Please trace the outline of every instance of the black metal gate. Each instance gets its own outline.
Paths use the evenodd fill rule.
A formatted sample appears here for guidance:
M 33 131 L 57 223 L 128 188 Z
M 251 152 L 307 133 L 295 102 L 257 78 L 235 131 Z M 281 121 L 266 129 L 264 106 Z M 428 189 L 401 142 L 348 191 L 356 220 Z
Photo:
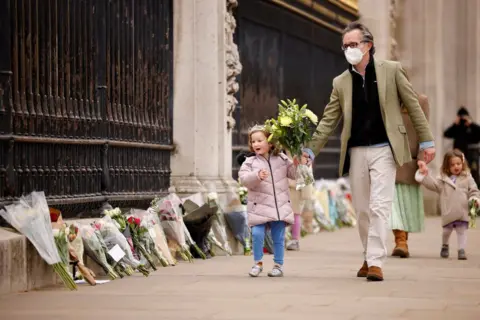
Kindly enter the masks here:
M 298 98 L 302 104 L 306 103 L 320 118 L 331 93 L 333 78 L 345 70 L 347 65 L 341 50 L 341 31 L 347 23 L 358 18 L 356 12 L 341 1 L 325 0 L 297 0 L 293 1 L 271 0 L 251 0 L 240 2 L 237 13 L 238 28 L 237 37 L 243 69 L 240 79 L 239 105 L 235 113 L 237 125 L 233 134 L 233 175 L 237 177 L 238 165 L 234 158 L 240 151 L 247 149 L 247 130 L 253 123 L 263 123 L 266 119 L 276 115 L 278 100 L 286 98 Z M 337 178 L 340 145 L 340 127 L 335 135 L 317 158 L 315 172 L 317 178 Z
M 168 189 L 170 173 L 170 153 L 172 149 L 172 0 L 1 0 L 0 8 L 0 201 L 5 203 L 34 190 L 44 190 L 51 204 L 60 205 L 76 204 L 76 212 L 105 200 L 122 202 L 146 200 Z

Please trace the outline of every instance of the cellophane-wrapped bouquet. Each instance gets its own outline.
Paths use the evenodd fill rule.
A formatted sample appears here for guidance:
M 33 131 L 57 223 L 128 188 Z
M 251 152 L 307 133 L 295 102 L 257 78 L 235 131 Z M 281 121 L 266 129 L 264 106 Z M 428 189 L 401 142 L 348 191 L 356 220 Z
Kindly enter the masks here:
M 329 204 L 328 199 L 328 194 L 325 190 L 324 192 L 316 191 L 316 197 L 314 201 L 314 218 L 317 223 L 321 229 L 328 231 L 334 231 L 336 227 L 332 222 L 328 213 L 329 208 L 328 205 Z
M 96 276 L 94 272 L 84 265 L 83 257 L 84 253 L 84 248 L 83 241 L 80 235 L 80 231 L 78 225 L 74 224 L 67 225 L 67 234 L 69 254 L 69 263 L 73 265 L 73 272 L 74 280 L 80 279 L 82 278 L 87 281 L 91 285 L 96 285 L 95 276 Z M 76 276 L 75 270 L 78 269 L 80 272 L 81 276 Z
M 119 230 L 113 222 L 113 221 L 108 215 L 94 222 L 94 226 L 100 233 L 105 243 L 109 250 L 113 249 L 117 244 L 126 255 L 120 260 L 128 266 L 139 271 L 145 276 L 149 276 L 149 271 L 134 256 L 132 251 L 125 237 Z
M 132 236 L 134 247 L 141 254 L 141 258 L 143 257 L 153 270 L 157 270 L 157 268 L 152 255 L 149 246 L 147 250 L 146 236 L 147 237 L 148 230 L 140 218 L 130 215 L 127 219 L 127 223 L 130 229 L 130 233 Z M 141 260 L 142 264 L 144 262 Z
M 113 223 L 120 231 L 125 237 L 130 247 L 132 253 L 135 258 L 140 261 L 141 259 L 140 255 L 137 249 L 135 248 L 132 233 L 128 223 L 126 217 L 122 212 L 120 208 L 113 208 L 108 204 L 103 206 L 103 214 L 110 217 Z
M 167 238 L 163 229 L 161 225 L 160 220 L 158 214 L 156 214 L 152 208 L 148 208 L 145 213 L 147 215 L 148 219 L 152 221 L 154 231 L 156 236 L 153 238 L 157 247 L 160 251 L 167 261 L 169 265 L 173 266 L 176 264 L 176 260 L 172 255 L 170 250 L 168 246 Z
M 104 248 L 104 249 L 108 263 L 112 266 L 117 274 L 123 279 L 124 275 L 131 276 L 135 272 L 134 268 L 127 264 L 125 260 L 121 259 L 117 261 L 114 258 L 110 253 L 109 249 L 101 233 L 98 229 L 94 228 L 95 229 L 95 233 L 101 244 L 102 248 Z
M 0 210 L 0 215 L 12 226 L 21 233 L 26 236 L 36 249 L 40 255 L 48 264 L 52 266 L 54 270 L 59 276 L 67 288 L 75 291 L 77 287 L 72 277 L 67 271 L 67 267 L 60 256 L 55 243 L 50 217 L 50 213 L 44 192 L 33 192 L 26 196 L 22 196 L 19 201 L 13 204 L 6 206 L 4 210 Z
M 232 255 L 232 250 L 229 245 L 227 233 L 227 228 L 223 210 L 221 209 L 226 205 L 221 205 L 218 195 L 213 186 L 210 187 L 210 191 L 207 195 L 206 200 L 212 207 L 216 207 L 217 209 L 215 216 L 215 218 L 212 222 L 211 232 L 210 230 L 209 238 L 212 244 L 228 255 Z
M 92 226 L 88 225 L 79 225 L 79 233 L 81 237 L 86 254 L 101 267 L 110 278 L 112 280 L 116 279 L 121 276 L 115 272 L 113 268 L 109 263 L 107 259 L 108 250 L 105 244 L 103 247 L 104 242 L 98 238 L 97 234 L 99 235 Z
M 210 235 L 212 227 L 212 224 L 215 219 L 215 215 L 218 209 L 213 203 L 209 204 L 205 203 L 201 206 L 190 200 L 185 200 L 183 204 L 186 213 L 183 218 L 185 224 L 192 238 L 207 258 L 215 255 L 212 249 L 212 239 L 208 238 L 210 236 L 214 239 L 214 235 Z
M 128 221 L 135 220 L 135 229 L 137 225 L 140 231 L 138 235 L 138 239 L 140 243 L 145 249 L 152 259 L 152 263 L 156 264 L 156 261 L 164 267 L 169 265 L 169 263 L 161 251 L 158 247 L 154 239 L 157 235 L 154 228 L 155 222 L 150 216 L 148 212 L 143 210 L 133 209 L 129 212 L 131 216 L 126 220 Z M 140 224 L 138 224 L 136 219 L 139 219 Z
M 292 156 L 301 159 L 302 155 L 302 150 L 308 142 L 312 140 L 313 136 L 316 131 L 315 127 L 318 122 L 318 117 L 312 111 L 308 109 L 306 104 L 301 107 L 298 105 L 296 99 L 291 100 L 287 99 L 287 101 L 281 100 L 279 106 L 279 113 L 277 119 L 270 119 L 265 122 L 265 129 L 272 134 L 269 137 L 269 142 L 276 144 L 279 148 L 288 150 Z M 300 164 L 297 166 L 296 179 L 296 190 L 301 190 L 306 186 L 314 183 L 314 179 L 312 171 L 306 164 Z
M 340 224 L 338 211 L 337 208 L 337 204 L 335 200 L 335 195 L 333 190 L 329 189 L 327 190 L 326 190 L 328 194 L 328 202 L 330 218 L 331 222 L 336 226 L 339 227 Z
M 187 227 L 183 218 L 186 213 L 183 204 L 184 201 L 178 197 L 178 195 L 172 192 L 168 197 L 172 203 L 175 209 L 174 211 L 179 217 L 181 219 L 185 236 L 185 240 L 189 249 L 190 253 L 193 253 L 192 256 L 196 256 L 195 255 L 204 260 L 206 259 L 206 256 L 192 237 L 190 232 Z M 201 198 L 201 194 L 194 194 L 189 198 Z
M 193 262 L 193 257 L 189 250 L 189 246 L 186 241 L 183 219 L 182 218 L 181 209 L 174 197 L 175 195 L 170 194 L 169 196 L 162 198 L 157 198 L 152 201 L 151 207 L 156 214 L 158 214 L 160 221 L 162 227 L 168 240 L 168 244 L 173 256 L 179 255 L 182 260 Z
M 357 221 L 356 216 L 351 200 L 350 187 L 348 183 L 344 178 L 341 178 L 336 181 L 335 193 L 335 197 L 337 208 L 338 215 L 341 222 L 342 226 L 352 227 L 356 226 Z
M 244 255 L 251 255 L 251 244 L 250 229 L 248 225 L 248 219 L 247 215 L 246 206 L 242 204 L 240 196 L 237 192 L 233 191 L 228 194 L 228 200 L 226 205 L 223 210 L 225 220 L 231 231 L 234 237 L 241 243 L 244 248 Z
M 78 260 L 79 263 L 84 264 L 83 258 L 84 252 L 84 247 L 79 228 L 77 224 L 70 224 L 67 229 L 68 231 L 67 236 L 69 243 L 70 247 L 71 247 L 77 256 Z M 71 260 L 70 258 L 70 262 L 74 262 Z
M 53 229 L 54 238 L 55 244 L 56 246 L 60 257 L 65 266 L 69 266 L 68 249 L 68 245 L 66 229 L 66 225 L 64 224 L 63 223 L 59 229 Z

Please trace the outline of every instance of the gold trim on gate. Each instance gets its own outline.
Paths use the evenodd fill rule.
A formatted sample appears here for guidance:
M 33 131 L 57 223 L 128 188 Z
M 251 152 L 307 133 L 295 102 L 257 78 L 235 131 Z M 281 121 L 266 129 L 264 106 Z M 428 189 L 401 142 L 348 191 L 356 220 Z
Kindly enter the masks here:
M 358 0 L 328 0 L 328 2 L 354 15 L 359 16 L 359 13 Z
M 342 33 L 342 29 L 311 14 L 294 6 L 289 4 L 282 0 L 272 0 L 270 1 L 300 15 L 317 23 L 318 24 L 323 26 L 333 31 L 340 33 Z M 331 12 L 335 15 L 335 19 L 340 22 L 339 20 L 342 20 L 347 18 L 342 17 L 339 19 L 340 16 L 337 15 L 328 9 L 323 7 L 324 6 L 317 5 Z M 310 0 L 296 0 L 305 3 L 307 2 L 309 3 L 312 1 Z
M 311 8 L 315 11 L 320 13 L 332 19 L 347 25 L 352 21 L 333 11 L 318 3 L 313 0 L 295 0 L 298 2 L 302 3 L 302 4 Z M 353 9 L 353 7 L 350 7 L 348 3 L 352 4 L 356 1 L 328 0 L 332 4 L 358 17 L 358 10 Z

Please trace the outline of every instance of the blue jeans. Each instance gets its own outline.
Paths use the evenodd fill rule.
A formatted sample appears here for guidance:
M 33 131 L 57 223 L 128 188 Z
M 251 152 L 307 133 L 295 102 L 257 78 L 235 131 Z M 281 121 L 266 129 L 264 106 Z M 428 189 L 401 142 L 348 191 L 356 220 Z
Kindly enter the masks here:
M 272 238 L 274 245 L 274 261 L 276 264 L 283 265 L 284 261 L 285 232 L 286 226 L 285 221 L 274 221 L 268 223 L 271 230 Z M 264 241 L 266 232 L 266 228 L 267 224 L 260 225 L 252 226 L 252 231 L 253 253 L 255 262 L 262 261 L 263 255 Z

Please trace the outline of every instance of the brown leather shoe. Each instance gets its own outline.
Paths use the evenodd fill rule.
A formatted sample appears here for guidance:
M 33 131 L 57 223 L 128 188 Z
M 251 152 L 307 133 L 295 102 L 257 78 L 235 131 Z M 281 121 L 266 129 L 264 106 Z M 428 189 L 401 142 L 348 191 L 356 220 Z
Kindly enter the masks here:
M 400 230 L 393 230 L 393 232 L 395 236 L 395 241 L 396 245 L 393 251 L 392 256 L 397 256 L 403 258 L 408 258 L 409 256 L 408 246 L 407 241 L 408 237 L 408 233 L 404 231 Z
M 363 277 L 363 278 L 367 277 L 368 271 L 369 269 L 366 261 L 365 260 L 362 266 L 357 273 L 357 277 Z
M 383 281 L 383 273 L 381 268 L 374 266 L 368 267 L 367 280 L 372 281 Z

